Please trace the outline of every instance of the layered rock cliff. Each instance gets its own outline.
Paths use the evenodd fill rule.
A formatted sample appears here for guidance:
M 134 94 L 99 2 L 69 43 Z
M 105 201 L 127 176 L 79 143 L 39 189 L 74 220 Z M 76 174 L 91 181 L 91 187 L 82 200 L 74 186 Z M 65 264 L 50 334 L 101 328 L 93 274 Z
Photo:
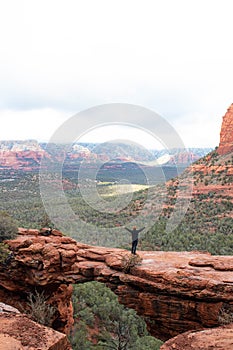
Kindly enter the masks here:
M 192 252 L 138 252 L 142 259 L 142 264 L 131 269 L 130 273 L 124 273 L 122 259 L 129 254 L 126 250 L 94 247 L 79 243 L 68 237 L 52 236 L 42 236 L 36 231 L 21 230 L 22 235 L 8 243 L 14 255 L 8 264 L 0 266 L 0 300 L 16 307 L 23 306 L 27 309 L 26 294 L 36 289 L 42 291 L 46 294 L 49 303 L 56 307 L 57 311 L 53 321 L 53 327 L 57 330 L 68 333 L 73 321 L 71 299 L 72 288 L 71 284 L 95 280 L 105 283 L 110 288 L 118 295 L 120 302 L 134 309 L 145 318 L 148 328 L 153 335 L 161 339 L 167 339 L 189 330 L 198 330 L 219 326 L 219 318 L 222 308 L 233 304 L 233 260 L 231 256 L 212 256 L 206 253 Z

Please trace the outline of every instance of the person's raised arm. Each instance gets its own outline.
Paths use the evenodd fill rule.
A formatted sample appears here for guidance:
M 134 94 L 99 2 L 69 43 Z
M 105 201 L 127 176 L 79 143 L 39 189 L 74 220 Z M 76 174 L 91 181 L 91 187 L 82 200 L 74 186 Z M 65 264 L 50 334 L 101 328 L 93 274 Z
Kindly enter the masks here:
M 128 232 L 132 233 L 132 230 L 131 230 L 126 227 L 125 228 Z

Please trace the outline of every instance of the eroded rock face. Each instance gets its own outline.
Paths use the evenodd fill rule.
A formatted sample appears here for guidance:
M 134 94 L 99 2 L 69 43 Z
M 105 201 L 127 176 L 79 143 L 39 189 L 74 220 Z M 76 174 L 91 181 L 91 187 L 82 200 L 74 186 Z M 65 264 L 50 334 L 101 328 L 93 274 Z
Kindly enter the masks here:
M 231 324 L 226 326 L 197 332 L 193 332 L 191 331 L 187 332 L 167 341 L 160 349 L 163 350 L 206 350 L 214 349 L 223 350 L 233 350 L 233 324 Z
M 37 232 L 21 230 L 22 235 L 14 240 L 9 242 L 10 248 L 14 253 L 14 257 L 7 266 L 0 266 L 0 300 L 18 308 L 19 303 L 25 305 L 26 293 L 35 289 L 43 290 L 48 297 L 48 302 L 57 307 L 58 313 L 54 320 L 53 327 L 58 330 L 68 332 L 73 322 L 72 315 L 71 295 L 73 283 L 81 283 L 94 280 L 103 282 L 117 294 L 121 303 L 136 310 L 138 314 L 144 316 L 151 334 L 159 338 L 165 340 L 189 330 L 199 330 L 209 327 L 215 327 L 219 325 L 218 316 L 223 305 L 233 305 L 233 258 L 229 256 L 212 256 L 208 253 L 190 252 L 138 252 L 143 260 L 141 265 L 133 268 L 130 273 L 124 274 L 122 266 L 122 258 L 130 253 L 124 250 L 111 248 L 94 247 L 79 243 L 68 237 L 52 236 L 41 236 Z
M 231 105 L 228 109 L 223 119 L 220 136 L 220 142 L 217 152 L 221 155 L 233 152 L 233 104 L 231 104 Z

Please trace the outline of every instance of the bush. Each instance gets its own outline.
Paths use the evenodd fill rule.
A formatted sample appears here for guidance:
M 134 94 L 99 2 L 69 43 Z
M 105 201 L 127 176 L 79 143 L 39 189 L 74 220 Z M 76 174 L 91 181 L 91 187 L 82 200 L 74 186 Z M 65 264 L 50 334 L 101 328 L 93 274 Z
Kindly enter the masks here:
M 47 299 L 44 294 L 44 292 L 40 293 L 36 290 L 35 289 L 35 293 L 29 293 L 28 298 L 27 298 L 30 310 L 29 309 L 28 314 L 29 318 L 30 318 L 36 322 L 49 327 L 53 325 L 52 324 L 56 310 L 56 308 L 46 303 Z
M 218 318 L 218 322 L 219 320 L 220 325 L 226 325 L 232 323 L 233 323 L 233 305 L 225 304 L 224 303 L 219 312 Z
M 139 338 L 136 343 L 135 350 L 159 350 L 163 343 L 162 341 L 151 336 L 146 336 Z
M 16 223 L 14 220 L 7 212 L 1 211 L 0 214 L 0 242 L 4 241 L 5 240 L 12 239 L 16 237 L 18 230 L 18 228 Z
M 128 255 L 124 255 L 122 259 L 122 264 L 123 272 L 127 273 L 131 273 L 130 272 L 133 267 L 138 265 L 141 264 L 142 260 L 142 259 L 138 254 L 134 255 L 135 254 L 132 254 Z
M 0 264 L 5 264 L 7 261 L 8 256 L 9 258 L 10 252 L 7 245 L 3 243 L 0 243 Z

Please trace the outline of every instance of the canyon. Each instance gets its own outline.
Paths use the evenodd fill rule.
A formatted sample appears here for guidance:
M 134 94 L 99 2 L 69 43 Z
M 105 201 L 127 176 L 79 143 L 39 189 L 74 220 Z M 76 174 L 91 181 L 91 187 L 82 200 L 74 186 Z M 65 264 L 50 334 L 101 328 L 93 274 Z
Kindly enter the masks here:
M 50 236 L 44 236 L 37 230 L 20 229 L 17 238 L 7 242 L 13 254 L 12 258 L 7 265 L 0 265 L 0 300 L 14 307 L 27 309 L 26 295 L 36 290 L 44 291 L 48 299 L 48 303 L 56 307 L 57 312 L 53 322 L 53 329 L 68 334 L 73 322 L 71 297 L 72 293 L 72 284 L 95 280 L 104 283 L 118 295 L 119 301 L 128 307 L 133 308 L 144 317 L 151 334 L 161 339 L 166 340 L 186 331 L 202 330 L 220 326 L 219 317 L 222 309 L 233 307 L 233 260 L 231 256 L 213 256 L 207 253 L 193 252 L 182 252 L 142 251 L 138 253 L 142 259 L 142 263 L 132 268 L 128 274 L 124 270 L 123 259 L 131 254 L 123 249 L 98 247 L 81 244 L 55 230 Z

